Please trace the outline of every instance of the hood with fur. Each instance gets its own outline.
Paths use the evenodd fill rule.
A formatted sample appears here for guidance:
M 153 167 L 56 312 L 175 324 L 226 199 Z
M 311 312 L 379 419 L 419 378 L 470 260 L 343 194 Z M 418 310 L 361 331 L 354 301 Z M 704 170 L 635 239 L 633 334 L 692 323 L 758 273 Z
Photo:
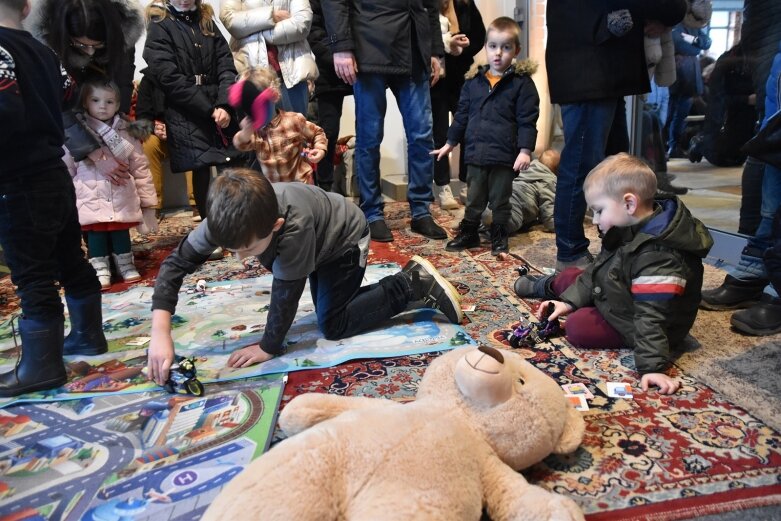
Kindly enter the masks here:
M 512 66 L 513 71 L 515 74 L 532 76 L 538 69 L 538 64 L 534 61 L 530 59 L 516 60 Z M 470 79 L 476 76 L 480 70 L 484 70 L 488 65 L 484 63 L 474 63 L 467 72 L 464 77 Z
M 104 0 L 116 6 L 122 20 L 122 30 L 126 49 L 133 48 L 142 35 L 145 29 L 144 15 L 143 8 L 139 0 Z M 61 16 L 59 8 L 62 0 L 31 0 L 32 9 L 30 14 L 24 23 L 24 27 L 32 33 L 34 37 L 40 41 L 45 42 L 48 32 L 47 28 L 51 20 Z

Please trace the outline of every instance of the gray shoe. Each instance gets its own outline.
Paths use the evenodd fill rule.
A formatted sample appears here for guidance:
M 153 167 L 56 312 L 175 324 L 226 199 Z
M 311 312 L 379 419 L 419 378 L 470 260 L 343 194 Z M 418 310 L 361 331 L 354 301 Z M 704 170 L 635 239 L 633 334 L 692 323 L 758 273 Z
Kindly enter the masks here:
M 422 301 L 424 306 L 441 311 L 452 323 L 459 324 L 463 319 L 463 314 L 460 303 L 460 296 L 458 292 L 438 271 L 429 261 L 418 256 L 414 256 L 402 270 L 410 279 L 415 301 Z
M 557 260 L 556 265 L 556 272 L 561 272 L 569 268 L 577 268 L 585 270 L 589 266 L 593 263 L 594 259 L 593 255 L 589 252 L 585 252 L 587 253 L 583 256 L 571 261 L 563 261 Z
M 520 297 L 530 298 L 551 299 L 556 298 L 550 287 L 553 279 L 553 275 L 533 276 L 526 275 L 518 278 L 514 284 L 514 292 Z

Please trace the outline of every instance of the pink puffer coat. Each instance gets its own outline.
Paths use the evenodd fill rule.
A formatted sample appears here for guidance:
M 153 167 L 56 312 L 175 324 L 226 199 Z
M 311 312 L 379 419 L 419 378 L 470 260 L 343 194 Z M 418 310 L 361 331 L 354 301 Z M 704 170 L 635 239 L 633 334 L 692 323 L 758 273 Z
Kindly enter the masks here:
M 142 145 L 139 140 L 129 135 L 126 129 L 127 123 L 122 120 L 115 127 L 119 135 L 133 144 L 134 149 L 129 158 L 129 172 L 131 176 L 123 186 L 113 185 L 109 179 L 98 171 L 94 163 L 89 159 L 75 163 L 66 148 L 64 158 L 74 183 L 77 199 L 79 221 L 82 226 L 91 224 L 116 222 L 125 223 L 137 223 L 142 221 L 141 209 L 156 206 L 157 197 L 147 159 L 143 152 Z M 109 149 L 104 145 L 101 150 L 106 156 L 111 156 Z

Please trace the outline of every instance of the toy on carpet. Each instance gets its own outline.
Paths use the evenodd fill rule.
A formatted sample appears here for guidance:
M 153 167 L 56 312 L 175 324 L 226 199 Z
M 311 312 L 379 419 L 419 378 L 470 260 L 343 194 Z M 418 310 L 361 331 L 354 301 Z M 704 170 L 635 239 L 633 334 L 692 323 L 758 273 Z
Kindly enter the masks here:
M 199 397 L 204 394 L 204 387 L 201 382 L 197 379 L 197 370 L 195 364 L 195 357 L 184 357 L 176 354 L 175 363 L 170 367 L 168 380 L 165 382 L 164 387 L 169 393 L 174 393 L 190 394 Z
M 442 355 L 431 364 L 419 384 L 418 400 L 403 405 L 389 400 L 313 393 L 298 396 L 283 409 L 278 422 L 288 437 L 252 463 L 225 487 L 202 516 L 205 521 L 227 519 L 286 520 L 480 520 L 484 508 L 492 520 L 583 520 L 583 514 L 573 500 L 528 483 L 519 472 L 552 454 L 571 453 L 581 444 L 585 427 L 581 414 L 573 409 L 556 382 L 515 353 L 483 346 L 457 349 Z
M 531 347 L 539 343 L 545 342 L 551 338 L 561 335 L 563 331 L 560 323 L 557 318 L 551 321 L 547 319 L 556 307 L 551 301 L 544 310 L 541 322 L 531 322 L 527 319 L 522 319 L 521 324 L 506 334 L 506 339 L 513 348 L 526 347 Z

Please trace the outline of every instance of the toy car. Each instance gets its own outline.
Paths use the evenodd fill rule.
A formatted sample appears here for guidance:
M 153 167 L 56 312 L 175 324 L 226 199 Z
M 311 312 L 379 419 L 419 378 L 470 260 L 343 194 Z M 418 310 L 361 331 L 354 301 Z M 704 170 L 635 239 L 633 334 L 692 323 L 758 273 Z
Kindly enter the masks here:
M 517 327 L 509 332 L 506 337 L 508 341 L 513 348 L 524 347 L 530 347 L 542 342 L 544 342 L 553 337 L 558 336 L 562 333 L 561 326 L 557 318 L 550 322 L 547 318 L 553 311 L 554 307 L 554 303 L 549 303 L 543 315 L 542 321 L 538 323 L 533 323 L 525 320 Z
M 197 378 L 197 371 L 195 365 L 195 357 L 184 357 L 176 354 L 175 362 L 171 367 L 169 371 L 169 377 L 163 387 L 170 393 L 176 393 L 189 394 L 200 397 L 204 394 L 204 388 L 201 382 Z

